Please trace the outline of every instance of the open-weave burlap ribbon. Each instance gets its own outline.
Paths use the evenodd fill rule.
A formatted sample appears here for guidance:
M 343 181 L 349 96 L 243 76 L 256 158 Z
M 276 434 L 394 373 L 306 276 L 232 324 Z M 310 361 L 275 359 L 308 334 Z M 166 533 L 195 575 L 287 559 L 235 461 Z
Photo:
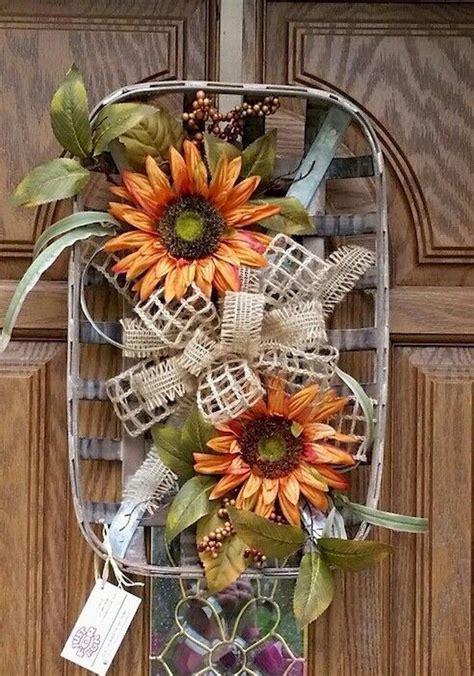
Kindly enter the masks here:
M 277 375 L 286 381 L 289 391 L 309 382 L 330 382 L 339 352 L 327 343 L 325 318 L 375 261 L 372 252 L 360 247 L 342 247 L 324 261 L 287 236 L 279 234 L 271 242 L 266 252 L 268 267 L 258 272 L 245 268 L 241 268 L 241 291 L 227 293 L 217 307 L 193 285 L 183 299 L 166 302 L 162 287 L 154 292 L 147 301 L 135 304 L 136 317 L 122 320 L 126 356 L 141 357 L 141 361 L 107 382 L 107 390 L 117 415 L 133 437 L 173 414 L 187 409 L 194 398 L 204 418 L 214 423 L 235 418 L 258 401 L 264 392 L 263 383 L 269 375 Z

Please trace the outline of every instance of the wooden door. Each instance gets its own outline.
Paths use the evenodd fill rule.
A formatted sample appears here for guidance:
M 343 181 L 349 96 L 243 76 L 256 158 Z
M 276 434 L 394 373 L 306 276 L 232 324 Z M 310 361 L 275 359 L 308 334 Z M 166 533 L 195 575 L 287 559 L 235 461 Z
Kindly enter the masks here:
M 348 96 L 366 110 L 381 137 L 389 173 L 389 224 L 391 255 L 391 390 L 390 429 L 381 508 L 427 516 L 430 521 L 430 536 L 382 535 L 397 547 L 391 561 L 374 570 L 340 579 L 335 604 L 313 627 L 309 635 L 310 673 L 319 675 L 414 676 L 443 674 L 470 675 L 470 555 L 472 535 L 472 440 L 474 353 L 474 306 L 473 281 L 474 229 L 472 203 L 473 4 L 446 4 L 277 2 L 249 1 L 245 3 L 244 79 L 322 87 Z M 292 129 L 299 129 L 296 112 Z
M 1 615 L 2 621 L 0 674 L 46 676 L 83 673 L 59 657 L 62 646 L 93 583 L 92 555 L 77 528 L 69 490 L 65 409 L 66 258 L 38 286 L 23 310 L 13 344 L 0 358 L 0 415 L 2 539 L 0 558 Z M 97 0 L 93 3 L 86 0 L 17 0 L 0 4 L 1 75 L 2 79 L 0 189 L 0 316 L 4 313 L 14 286 L 31 259 L 32 246 L 39 233 L 57 217 L 57 209 L 51 206 L 37 210 L 13 209 L 7 197 L 19 180 L 31 167 L 60 153 L 49 128 L 48 111 L 50 97 L 74 61 L 84 74 L 92 104 L 120 86 L 146 79 L 213 78 L 213 30 L 216 9 L 212 0 Z M 113 674 L 147 674 L 148 610 L 144 603 L 112 669 Z M 104 487 L 103 461 L 91 461 L 87 477 L 92 495 L 101 493 L 116 500 L 120 474 L 117 466 L 117 483 Z M 92 420 L 103 429 L 112 424 L 110 419 Z

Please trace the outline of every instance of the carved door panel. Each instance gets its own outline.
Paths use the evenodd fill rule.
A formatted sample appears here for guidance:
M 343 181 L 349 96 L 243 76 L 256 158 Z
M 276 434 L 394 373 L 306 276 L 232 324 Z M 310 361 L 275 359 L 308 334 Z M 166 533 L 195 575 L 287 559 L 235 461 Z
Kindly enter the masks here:
M 1 575 L 2 657 L 0 674 L 28 674 L 52 676 L 82 672 L 59 657 L 62 646 L 94 581 L 92 556 L 77 527 L 68 486 L 65 399 L 66 258 L 38 286 L 23 309 L 16 334 L 17 339 L 0 358 L 0 425 L 2 525 Z M 60 153 L 49 128 L 48 109 L 50 98 L 70 65 L 75 62 L 84 75 L 92 104 L 122 85 L 146 79 L 213 78 L 212 50 L 215 3 L 202 0 L 141 0 L 53 1 L 18 0 L 2 3 L 0 10 L 0 40 L 2 51 L 2 81 L 0 187 L 0 313 L 2 317 L 16 283 L 31 259 L 32 245 L 39 234 L 59 213 L 53 205 L 35 210 L 14 209 L 7 197 L 19 180 L 30 168 Z M 116 674 L 146 674 L 148 670 L 148 610 L 144 602 L 111 671 Z M 117 463 L 116 484 L 105 487 L 104 461 L 90 461 L 86 475 L 92 493 L 113 500 L 119 499 L 120 467 Z M 114 422 L 110 412 L 91 407 L 89 424 L 97 427 L 97 436 L 111 436 Z M 107 360 L 90 351 L 90 370 L 98 372 Z
M 392 338 L 390 430 L 381 507 L 429 517 L 430 536 L 382 535 L 397 547 L 390 564 L 339 581 L 338 597 L 327 614 L 317 621 L 309 633 L 310 674 L 412 675 L 449 673 L 464 676 L 470 674 L 470 605 L 469 601 L 472 485 L 471 468 L 474 353 L 466 344 L 474 339 L 472 180 L 472 84 L 474 5 L 465 4 L 248 2 L 245 11 L 243 79 L 323 87 L 346 95 L 368 112 L 382 139 L 389 175 L 389 226 L 391 250 L 391 334 Z M 288 144 L 301 139 L 302 111 L 281 110 L 288 118 Z M 338 191 L 338 181 L 327 181 L 327 196 Z

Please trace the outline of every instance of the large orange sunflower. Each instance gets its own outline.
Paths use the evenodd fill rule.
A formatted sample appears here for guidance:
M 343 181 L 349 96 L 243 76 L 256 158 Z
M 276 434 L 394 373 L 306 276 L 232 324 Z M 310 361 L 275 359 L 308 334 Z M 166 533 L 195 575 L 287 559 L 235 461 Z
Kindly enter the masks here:
M 335 470 L 334 466 L 349 466 L 355 463 L 352 454 L 333 443 L 355 443 L 355 437 L 337 432 L 327 421 L 346 406 L 348 399 L 336 396 L 332 390 L 321 393 L 317 385 L 311 385 L 290 396 L 285 393 L 282 381 L 275 378 L 269 382 L 266 400 L 261 400 L 251 409 L 235 420 L 215 426 L 223 434 L 210 440 L 207 445 L 214 453 L 194 453 L 194 467 L 197 474 L 222 475 L 209 497 L 216 500 L 240 486 L 236 502 L 238 508 L 251 510 L 264 517 L 269 517 L 277 505 L 290 523 L 299 524 L 300 518 L 298 503 L 301 494 L 318 510 L 326 511 L 328 507 L 327 494 L 330 488 L 348 489 L 348 480 Z
M 172 183 L 150 155 L 145 161 L 146 175 L 127 171 L 122 172 L 123 186 L 111 188 L 112 192 L 130 203 L 110 203 L 110 213 L 134 228 L 109 240 L 105 246 L 106 251 L 132 250 L 114 268 L 115 272 L 126 273 L 128 279 L 133 280 L 142 300 L 146 299 L 159 284 L 164 282 L 166 300 L 182 297 L 191 283 L 195 283 L 209 297 L 213 287 L 221 294 L 228 290 L 239 290 L 240 282 L 238 267 L 242 264 L 255 267 L 265 267 L 266 261 L 262 254 L 271 238 L 263 234 L 241 229 L 279 212 L 279 208 L 265 204 L 254 205 L 248 201 L 260 182 L 259 176 L 251 176 L 236 184 L 241 168 L 241 157 L 230 160 L 222 156 L 210 183 L 205 165 L 196 146 L 187 140 L 183 142 L 183 157 L 174 147 L 170 148 L 170 166 Z

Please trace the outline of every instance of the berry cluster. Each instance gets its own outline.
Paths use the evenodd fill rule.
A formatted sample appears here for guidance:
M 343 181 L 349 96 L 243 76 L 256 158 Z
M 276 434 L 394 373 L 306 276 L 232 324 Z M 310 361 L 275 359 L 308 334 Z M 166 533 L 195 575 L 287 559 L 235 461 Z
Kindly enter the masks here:
M 261 551 L 256 549 L 246 548 L 244 552 L 244 558 L 253 557 L 253 562 L 256 568 L 262 568 L 265 563 L 267 558 Z
M 204 90 L 198 90 L 192 103 L 192 111 L 181 114 L 188 135 L 196 145 L 201 145 L 203 138 L 203 132 L 207 132 L 229 142 L 235 142 L 242 133 L 245 119 L 270 115 L 276 112 L 281 105 L 278 97 L 267 96 L 262 101 L 252 104 L 245 102 L 236 106 L 226 113 L 219 112 L 213 104 L 213 96 L 205 94 Z
M 280 514 L 277 514 L 277 512 L 273 511 L 270 515 L 269 519 L 273 521 L 279 525 L 286 524 L 288 523 L 286 519 Z
M 206 552 L 210 553 L 212 558 L 217 558 L 219 554 L 219 550 L 222 548 L 224 539 L 235 535 L 235 530 L 229 520 L 229 516 L 226 507 L 230 506 L 235 506 L 235 499 L 230 500 L 226 497 L 223 501 L 222 506 L 218 511 L 218 517 L 224 521 L 223 528 L 219 527 L 205 535 L 198 544 L 198 551 L 202 553 Z

